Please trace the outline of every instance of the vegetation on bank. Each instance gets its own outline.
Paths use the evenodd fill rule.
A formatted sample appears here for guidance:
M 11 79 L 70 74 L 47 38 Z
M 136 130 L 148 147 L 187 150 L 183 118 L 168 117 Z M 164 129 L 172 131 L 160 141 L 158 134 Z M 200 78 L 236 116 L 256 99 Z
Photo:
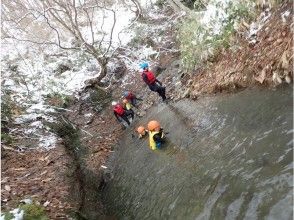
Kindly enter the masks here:
M 25 204 L 21 204 L 18 208 L 8 212 L 4 212 L 2 216 L 4 216 L 4 220 L 20 219 L 27 220 L 47 220 L 49 219 L 46 214 L 45 211 L 44 207 L 41 206 L 41 205 L 34 203 L 29 203 Z
M 206 11 L 195 12 L 182 21 L 179 25 L 178 36 L 177 38 L 180 44 L 181 58 L 184 69 L 188 71 L 190 70 L 194 70 L 197 65 L 207 61 L 213 61 L 216 56 L 218 55 L 222 48 L 228 48 L 233 45 L 236 46 L 233 37 L 237 30 L 241 21 L 248 23 L 255 17 L 254 8 L 254 4 L 249 0 L 245 1 L 231 1 L 228 3 L 223 3 L 220 1 L 212 1 L 209 10 L 211 10 L 211 14 L 212 18 L 208 18 L 209 15 L 205 14 Z

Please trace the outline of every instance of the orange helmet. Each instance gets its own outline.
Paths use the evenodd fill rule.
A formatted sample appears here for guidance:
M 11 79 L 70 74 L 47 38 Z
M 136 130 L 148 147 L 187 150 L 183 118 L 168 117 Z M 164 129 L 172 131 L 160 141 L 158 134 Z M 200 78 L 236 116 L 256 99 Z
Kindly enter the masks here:
M 123 99 L 123 103 L 126 104 L 128 103 L 128 100 L 127 99 Z
M 142 135 L 145 133 L 145 128 L 143 126 L 140 126 L 137 128 L 137 132 Z
M 154 131 L 156 129 L 160 129 L 160 125 L 159 122 L 158 122 L 154 120 L 153 120 L 149 122 L 148 125 L 148 130 L 150 131 Z

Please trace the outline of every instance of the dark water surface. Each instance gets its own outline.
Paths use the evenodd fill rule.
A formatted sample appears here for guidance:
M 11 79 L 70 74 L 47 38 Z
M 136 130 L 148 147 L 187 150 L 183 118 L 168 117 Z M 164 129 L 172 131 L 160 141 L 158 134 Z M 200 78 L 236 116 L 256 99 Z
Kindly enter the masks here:
M 114 215 L 121 219 L 177 219 L 181 220 L 202 219 L 292 219 L 293 155 L 293 99 L 292 88 L 286 87 L 275 91 L 254 89 L 241 92 L 236 94 L 205 98 L 195 102 L 184 100 L 171 104 L 161 104 L 149 110 L 147 118 L 141 120 L 139 124 L 146 124 L 151 118 L 160 121 L 165 130 L 169 131 L 167 144 L 165 148 L 154 152 L 149 149 L 147 139 L 139 140 L 127 133 L 110 160 L 114 178 L 109 182 L 104 191 L 103 196 L 110 215 Z

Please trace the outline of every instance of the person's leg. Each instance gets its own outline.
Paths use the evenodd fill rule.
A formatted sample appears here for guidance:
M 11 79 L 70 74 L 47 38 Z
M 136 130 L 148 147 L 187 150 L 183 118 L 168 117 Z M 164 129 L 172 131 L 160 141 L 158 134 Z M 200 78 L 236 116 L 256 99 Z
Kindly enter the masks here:
M 127 110 L 126 113 L 127 117 L 130 115 L 133 120 L 134 118 L 134 114 L 135 114 L 133 110 L 131 109 L 129 110 Z
M 165 87 L 164 87 L 157 85 L 158 87 L 157 91 L 159 95 L 162 99 L 164 101 L 166 99 L 165 92 Z
M 129 121 L 127 116 L 128 116 L 126 112 L 123 116 L 121 116 L 122 119 L 126 122 L 127 122 L 128 125 L 130 125 L 130 121 Z
M 131 99 L 131 103 L 135 108 L 137 103 L 137 102 L 136 98 L 132 98 L 134 99 Z

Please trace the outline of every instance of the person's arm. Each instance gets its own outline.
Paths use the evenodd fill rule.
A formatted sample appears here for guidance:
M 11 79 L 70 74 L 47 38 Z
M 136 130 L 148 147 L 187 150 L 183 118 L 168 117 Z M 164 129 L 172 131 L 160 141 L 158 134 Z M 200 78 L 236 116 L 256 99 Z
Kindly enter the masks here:
M 157 135 L 156 133 L 153 137 L 154 142 L 155 140 L 156 146 L 157 148 L 161 148 L 163 140 L 162 141 L 161 135 L 159 132 Z
M 161 133 L 157 133 L 159 134 L 155 134 L 153 137 L 153 138 L 156 143 L 161 142 L 162 142 Z
M 155 82 L 159 83 L 161 87 L 162 85 L 162 83 L 156 78 Z
M 148 86 L 149 82 L 147 76 L 147 75 L 143 73 L 143 80 Z

